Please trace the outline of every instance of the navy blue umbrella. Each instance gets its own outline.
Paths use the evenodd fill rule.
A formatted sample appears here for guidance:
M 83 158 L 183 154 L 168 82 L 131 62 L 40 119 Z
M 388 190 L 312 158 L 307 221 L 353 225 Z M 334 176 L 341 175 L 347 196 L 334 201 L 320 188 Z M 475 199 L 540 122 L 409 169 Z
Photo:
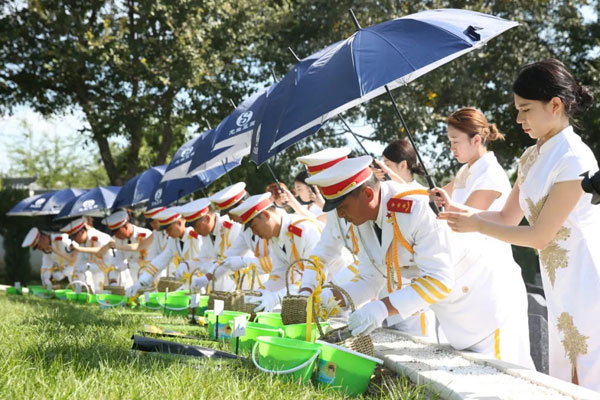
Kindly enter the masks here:
M 18 203 L 5 214 L 8 216 L 33 216 L 35 212 L 43 207 L 46 203 L 48 199 L 55 192 L 51 191 L 53 192 L 49 192 L 28 197 L 22 200 Z
M 191 161 L 195 154 L 203 145 L 207 145 L 207 140 L 201 138 L 211 135 L 213 130 L 211 129 L 185 142 L 181 147 L 177 149 L 170 162 L 167 166 L 164 174 L 161 180 L 163 182 L 170 180 L 183 178 L 187 176 Z
M 33 215 L 54 215 L 58 214 L 67 203 L 73 199 L 86 192 L 88 190 L 82 189 L 67 188 L 69 189 L 58 190 L 52 193 L 47 199 L 43 206 L 38 209 Z
M 241 163 L 241 159 L 237 159 L 198 173 L 191 177 L 175 179 L 164 181 L 158 184 L 152 193 L 147 204 L 147 209 L 169 205 L 177 201 L 181 198 L 194 192 L 204 188 L 225 174 L 230 170 L 236 167 Z
M 434 69 L 466 53 L 481 47 L 487 42 L 507 30 L 518 25 L 518 23 L 473 11 L 446 9 L 421 12 L 362 29 L 356 20 L 357 32 L 347 39 L 333 44 L 297 64 L 288 74 L 294 76 L 294 80 L 287 80 L 287 87 L 282 96 L 272 98 L 274 105 L 268 104 L 266 109 L 272 111 L 265 114 L 253 135 L 251 157 L 257 164 L 261 164 L 274 154 L 317 130 L 325 122 L 340 113 L 386 92 L 391 96 L 390 90 L 406 84 Z M 307 67 L 305 60 L 311 61 Z M 408 134 L 408 129 L 401 119 Z
M 187 174 L 191 176 L 202 171 L 208 170 L 225 163 L 240 159 L 250 153 L 250 145 L 252 134 L 258 118 L 262 117 L 268 90 L 263 90 L 246 99 L 214 129 L 202 135 L 202 139 L 196 142 L 194 146 L 196 150 L 192 158 Z
M 66 204 L 55 218 L 56 219 L 62 219 L 72 217 L 86 215 L 99 217 L 104 216 L 111 211 L 110 210 L 118 193 L 121 188 L 120 186 L 99 186 L 74 198 Z
M 151 167 L 131 179 L 123 185 L 112 205 L 113 210 L 120 208 L 135 207 L 149 200 L 151 194 L 157 184 L 161 181 L 166 169 L 166 165 L 160 165 L 162 166 Z

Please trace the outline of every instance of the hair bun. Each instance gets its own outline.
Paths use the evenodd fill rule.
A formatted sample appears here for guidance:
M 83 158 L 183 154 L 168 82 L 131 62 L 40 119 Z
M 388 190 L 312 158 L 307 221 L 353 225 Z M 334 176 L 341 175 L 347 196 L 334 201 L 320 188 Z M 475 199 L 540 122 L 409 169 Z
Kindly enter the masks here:
M 577 106 L 578 111 L 584 111 L 588 109 L 592 105 L 593 101 L 593 95 L 591 90 L 586 86 L 579 85 L 577 92 L 577 96 L 576 100 Z
M 503 140 L 505 139 L 503 134 L 499 132 L 499 131 L 496 124 L 492 123 L 488 125 L 489 133 L 488 137 L 485 139 L 490 142 L 497 140 Z

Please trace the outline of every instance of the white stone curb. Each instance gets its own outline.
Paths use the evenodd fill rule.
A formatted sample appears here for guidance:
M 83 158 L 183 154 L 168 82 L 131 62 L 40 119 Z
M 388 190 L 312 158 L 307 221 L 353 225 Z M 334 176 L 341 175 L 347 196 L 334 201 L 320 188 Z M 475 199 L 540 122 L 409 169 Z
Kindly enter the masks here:
M 600 400 L 600 394 L 573 384 L 559 380 L 538 372 L 524 369 L 516 365 L 483 357 L 477 353 L 456 351 L 447 345 L 440 345 L 426 338 L 420 338 L 387 329 L 378 329 L 372 334 L 377 356 L 383 360 L 386 367 L 406 376 L 418 385 L 426 384 L 428 392 L 439 395 L 443 399 L 455 400 L 470 399 L 581 399 Z

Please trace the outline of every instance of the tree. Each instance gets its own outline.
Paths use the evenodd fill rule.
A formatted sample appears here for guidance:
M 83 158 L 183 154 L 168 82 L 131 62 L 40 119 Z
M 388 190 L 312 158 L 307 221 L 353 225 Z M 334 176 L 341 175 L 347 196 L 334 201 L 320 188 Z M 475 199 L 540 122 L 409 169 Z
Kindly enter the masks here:
M 14 175 L 37 176 L 36 183 L 43 188 L 58 189 L 71 187 L 88 188 L 100 185 L 106 185 L 108 181 L 104 168 L 102 168 L 97 150 L 84 143 L 84 138 L 78 135 L 59 135 L 46 132 L 36 132 L 24 121 L 22 127 L 23 131 L 7 145 L 9 158 L 11 162 L 10 174 Z M 113 145 L 113 154 L 119 150 Z
M 4 261 L 7 273 L 7 283 L 20 282 L 25 285 L 29 282 L 31 271 L 31 267 L 29 259 L 30 252 L 28 248 L 22 249 L 21 244 L 26 234 L 31 227 L 30 222 L 21 217 L 10 217 L 5 214 L 17 203 L 28 196 L 27 191 L 15 189 L 7 187 L 0 187 L 0 234 L 3 238 L 4 257 Z
M 0 19 L 0 58 L 6 62 L 0 68 L 0 104 L 9 111 L 15 105 L 28 104 L 46 116 L 77 109 L 83 112 L 89 125 L 81 132 L 96 143 L 110 182 L 117 185 L 146 166 L 139 163 L 140 150 L 148 157 L 149 153 L 143 146 L 152 146 L 152 164 L 163 164 L 174 149 L 175 136 L 204 117 L 215 125 L 230 112 L 229 97 L 236 101 L 250 90 L 247 79 L 249 64 L 240 62 L 262 31 L 264 21 L 275 18 L 281 7 L 257 0 L 127 1 L 95 0 L 82 2 L 47 0 L 28 1 L 6 0 L 2 2 L 3 13 Z M 123 157 L 116 159 L 110 147 L 109 138 L 121 135 L 130 143 Z

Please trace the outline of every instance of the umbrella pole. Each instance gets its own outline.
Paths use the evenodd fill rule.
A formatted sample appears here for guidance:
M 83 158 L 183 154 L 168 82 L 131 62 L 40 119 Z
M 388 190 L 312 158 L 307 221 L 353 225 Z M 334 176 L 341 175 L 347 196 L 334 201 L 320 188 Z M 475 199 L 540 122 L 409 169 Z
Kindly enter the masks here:
M 425 179 L 426 179 L 430 189 L 435 188 L 435 184 L 424 164 L 420 154 L 416 146 L 413 136 L 406 123 L 401 112 L 400 111 L 395 100 L 390 91 L 387 85 L 385 85 L 386 91 L 391 100 L 395 110 L 401 122 L 403 127 L 407 134 L 409 140 L 414 149 L 419 162 L 423 168 L 425 175 Z M 435 202 L 430 202 L 430 205 L 436 215 L 440 212 Z
M 229 181 L 230 185 L 233 185 L 233 182 L 230 175 L 229 174 L 228 169 L 227 171 L 225 160 L 222 160 L 222 164 L 226 175 Z

